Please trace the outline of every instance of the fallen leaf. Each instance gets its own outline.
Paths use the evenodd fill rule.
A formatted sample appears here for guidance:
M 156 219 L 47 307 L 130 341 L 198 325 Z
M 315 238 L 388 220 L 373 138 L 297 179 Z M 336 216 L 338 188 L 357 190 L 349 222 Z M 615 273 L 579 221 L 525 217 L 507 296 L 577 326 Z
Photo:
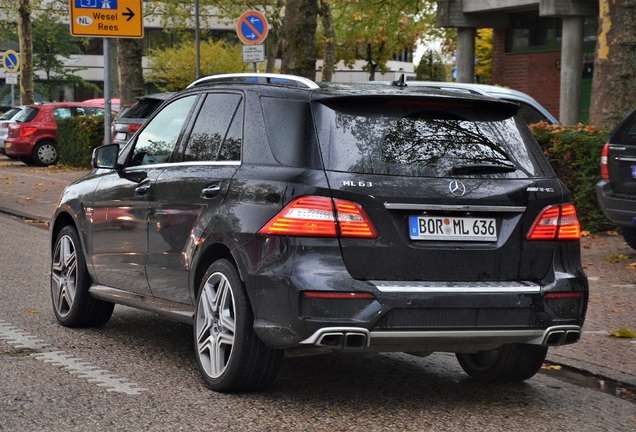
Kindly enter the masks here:
M 36 197 L 35 196 L 31 196 L 24 199 L 27 201 L 31 201 L 36 199 Z
M 14 183 L 10 181 L 8 181 L 4 183 L 7 185 L 11 185 Z
M 37 315 L 35 314 L 40 314 L 41 312 L 42 311 L 31 309 L 27 310 L 26 309 L 25 313 L 30 314 Z
M 559 365 L 545 365 L 545 363 L 542 367 L 542 369 L 549 370 L 560 370 L 563 368 Z
M 610 332 L 610 335 L 617 338 L 636 338 L 636 332 L 633 331 L 627 328 L 622 328 L 624 329 L 617 330 Z
M 620 309 L 613 309 L 609 312 L 616 313 L 620 312 Z
M 626 268 L 631 269 L 632 269 L 636 268 L 636 261 L 634 262 L 633 262 L 630 264 L 626 266 Z

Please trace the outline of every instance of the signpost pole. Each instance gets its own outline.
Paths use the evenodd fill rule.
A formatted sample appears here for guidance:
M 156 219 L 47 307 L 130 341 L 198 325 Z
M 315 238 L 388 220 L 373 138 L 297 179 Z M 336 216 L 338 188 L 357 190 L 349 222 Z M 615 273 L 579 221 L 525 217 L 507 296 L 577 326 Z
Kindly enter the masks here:
M 112 140 L 111 131 L 111 110 L 110 69 L 110 42 L 109 38 L 103 38 L 104 58 L 104 99 L 105 103 L 104 124 L 104 144 L 106 145 L 111 144 Z

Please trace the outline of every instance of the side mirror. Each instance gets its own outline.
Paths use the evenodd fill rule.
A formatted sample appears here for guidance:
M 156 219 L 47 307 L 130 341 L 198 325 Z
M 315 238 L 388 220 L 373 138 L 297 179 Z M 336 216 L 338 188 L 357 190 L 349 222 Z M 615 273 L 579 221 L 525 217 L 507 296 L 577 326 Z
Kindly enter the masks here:
M 111 144 L 97 147 L 93 150 L 92 158 L 91 162 L 93 168 L 111 169 L 115 169 L 117 166 L 117 162 L 119 151 L 119 144 Z

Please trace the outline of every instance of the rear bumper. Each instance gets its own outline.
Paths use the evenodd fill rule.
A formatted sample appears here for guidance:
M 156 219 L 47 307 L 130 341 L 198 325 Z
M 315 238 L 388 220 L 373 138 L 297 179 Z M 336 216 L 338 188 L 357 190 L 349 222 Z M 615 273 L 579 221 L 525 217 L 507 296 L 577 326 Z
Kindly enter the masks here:
M 244 280 L 255 314 L 254 329 L 263 342 L 274 348 L 320 348 L 365 350 L 379 352 L 471 352 L 492 349 L 507 343 L 523 343 L 554 346 L 578 341 L 584 321 L 588 297 L 588 283 L 579 263 L 570 262 L 568 269 L 554 268 L 552 280 L 541 285 L 527 281 L 517 282 L 444 282 L 364 281 L 353 279 L 346 270 L 338 249 L 324 248 L 314 255 L 308 247 L 303 254 L 295 254 L 293 264 L 285 260 L 287 274 L 282 274 L 282 268 L 269 267 L 261 274 L 252 274 Z M 316 291 L 324 293 L 342 292 L 372 294 L 372 299 L 318 298 L 303 293 Z M 561 257 L 554 260 L 559 266 L 569 261 Z M 560 250 L 557 255 L 568 253 Z
M 596 188 L 598 202 L 606 217 L 616 225 L 636 228 L 636 196 L 632 199 L 625 196 L 616 195 L 611 187 L 611 183 L 607 180 L 602 180 L 597 183 Z
M 24 141 L 12 139 L 5 139 L 5 150 L 6 154 L 16 156 L 30 156 L 32 153 L 34 145 L 31 141 Z

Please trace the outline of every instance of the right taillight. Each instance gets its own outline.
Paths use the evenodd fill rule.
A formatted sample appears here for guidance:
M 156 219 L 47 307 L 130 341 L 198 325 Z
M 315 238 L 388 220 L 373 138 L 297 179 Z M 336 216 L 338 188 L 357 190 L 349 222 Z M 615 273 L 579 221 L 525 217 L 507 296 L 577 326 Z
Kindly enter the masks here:
M 315 237 L 336 237 L 377 238 L 377 233 L 368 216 L 359 204 L 349 201 L 317 196 L 304 196 L 295 199 L 286 206 L 260 230 L 259 234 L 269 235 Z
M 608 157 L 609 159 L 609 143 L 606 143 L 603 147 L 600 162 L 601 174 L 601 178 L 604 179 L 609 180 Z
M 129 124 L 128 127 L 128 132 L 132 134 L 133 133 L 137 131 L 141 126 L 141 124 Z
M 576 213 L 576 209 L 572 203 L 558 204 L 545 207 L 535 220 L 527 235 L 527 240 L 579 240 L 581 236 L 581 228 Z

